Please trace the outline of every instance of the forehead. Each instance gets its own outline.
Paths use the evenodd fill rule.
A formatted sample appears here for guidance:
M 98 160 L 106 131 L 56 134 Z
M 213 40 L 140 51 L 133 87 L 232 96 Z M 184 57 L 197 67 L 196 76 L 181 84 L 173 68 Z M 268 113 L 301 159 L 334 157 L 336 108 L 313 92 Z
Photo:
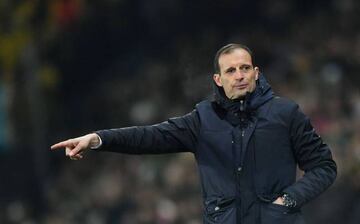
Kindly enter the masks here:
M 244 49 L 238 48 L 239 49 L 235 49 L 229 53 L 223 54 L 219 57 L 219 61 L 220 69 L 221 70 L 225 69 L 229 67 L 237 66 L 245 64 L 252 65 L 252 59 L 250 54 L 245 50 Z

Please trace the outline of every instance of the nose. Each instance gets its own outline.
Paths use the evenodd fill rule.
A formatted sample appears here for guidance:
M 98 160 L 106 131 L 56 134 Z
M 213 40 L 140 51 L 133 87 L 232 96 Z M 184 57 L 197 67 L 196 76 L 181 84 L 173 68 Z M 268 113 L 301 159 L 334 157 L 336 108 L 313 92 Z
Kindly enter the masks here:
M 243 72 L 239 69 L 236 70 L 235 78 L 238 80 L 242 80 L 244 77 L 244 76 Z

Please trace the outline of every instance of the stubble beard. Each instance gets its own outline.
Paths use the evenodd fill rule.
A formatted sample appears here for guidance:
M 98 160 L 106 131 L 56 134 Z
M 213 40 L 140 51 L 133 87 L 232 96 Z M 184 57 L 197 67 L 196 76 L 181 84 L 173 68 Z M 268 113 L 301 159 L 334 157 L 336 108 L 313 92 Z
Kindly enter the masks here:
M 255 84 L 254 86 L 253 86 L 249 88 L 247 88 L 243 90 L 239 90 L 234 92 L 229 99 L 234 100 L 239 100 L 244 99 L 247 94 L 253 92 L 255 90 L 256 86 Z
M 238 100 L 243 99 L 248 91 L 246 88 L 245 90 L 236 92 L 233 94 L 232 95 L 230 98 L 232 100 Z

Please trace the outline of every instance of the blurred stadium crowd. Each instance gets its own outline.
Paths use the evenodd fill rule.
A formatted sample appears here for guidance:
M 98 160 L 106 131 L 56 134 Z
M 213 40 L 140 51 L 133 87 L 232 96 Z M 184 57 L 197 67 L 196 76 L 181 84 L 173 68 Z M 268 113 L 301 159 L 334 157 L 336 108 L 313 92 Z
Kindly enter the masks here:
M 199 184 L 194 158 L 189 154 L 150 156 L 134 156 L 96 152 L 87 153 L 84 160 L 77 162 L 67 160 L 62 152 L 50 152 L 49 147 L 52 143 L 99 129 L 156 123 L 191 111 L 196 102 L 211 96 L 212 57 L 218 48 L 229 42 L 242 42 L 255 51 L 255 63 L 269 80 L 276 94 L 296 100 L 310 117 L 318 132 L 331 147 L 338 166 L 338 178 L 334 186 L 304 209 L 308 223 L 359 223 L 360 217 L 360 2 L 353 0 L 322 0 L 206 1 L 160 0 L 156 1 L 136 0 L 26 0 L 1 0 L 0 6 L 0 223 L 45 224 L 79 223 L 200 224 L 202 209 Z

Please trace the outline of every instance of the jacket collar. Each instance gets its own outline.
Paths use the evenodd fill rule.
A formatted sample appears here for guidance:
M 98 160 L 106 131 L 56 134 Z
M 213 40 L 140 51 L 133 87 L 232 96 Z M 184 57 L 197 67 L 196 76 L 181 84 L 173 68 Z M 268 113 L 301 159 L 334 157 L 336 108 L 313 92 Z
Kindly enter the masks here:
M 250 93 L 246 94 L 245 98 L 241 100 L 237 99 L 235 100 L 231 100 L 227 98 L 222 87 L 218 87 L 214 82 L 214 94 L 215 102 L 225 113 L 226 119 L 233 123 L 235 123 L 231 121 L 235 119 L 241 114 L 248 114 L 253 112 L 259 107 L 274 97 L 274 94 L 271 87 L 262 73 L 260 73 L 257 81 L 256 82 L 256 87 L 254 91 Z

